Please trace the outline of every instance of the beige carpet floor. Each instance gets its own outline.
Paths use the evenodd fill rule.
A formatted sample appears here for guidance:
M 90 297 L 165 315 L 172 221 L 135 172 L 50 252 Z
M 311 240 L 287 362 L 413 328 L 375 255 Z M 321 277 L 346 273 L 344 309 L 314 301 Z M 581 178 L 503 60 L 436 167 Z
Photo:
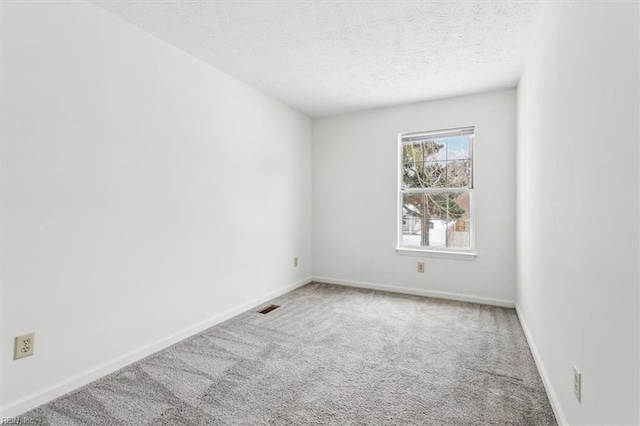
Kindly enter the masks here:
M 25 414 L 32 424 L 57 425 L 453 425 L 555 425 L 553 413 L 514 310 L 481 305 L 312 283 L 271 301 L 281 307 L 265 315 L 251 310 Z

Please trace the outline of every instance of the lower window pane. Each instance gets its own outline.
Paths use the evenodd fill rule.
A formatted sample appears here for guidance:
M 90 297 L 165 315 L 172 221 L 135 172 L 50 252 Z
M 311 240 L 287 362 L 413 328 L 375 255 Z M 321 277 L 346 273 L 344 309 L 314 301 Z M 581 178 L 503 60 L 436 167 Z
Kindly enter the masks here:
M 403 194 L 402 217 L 402 246 L 463 249 L 471 249 L 470 208 L 469 192 L 430 192 L 428 193 L 419 193 Z
M 403 246 L 430 247 L 446 248 L 447 200 L 446 193 L 415 193 L 413 194 L 403 194 L 402 243 Z
M 470 221 L 466 220 L 457 220 L 450 222 L 448 229 L 448 237 L 447 239 L 448 243 L 447 247 L 455 249 L 470 249 L 471 245 L 470 236 L 471 226 Z

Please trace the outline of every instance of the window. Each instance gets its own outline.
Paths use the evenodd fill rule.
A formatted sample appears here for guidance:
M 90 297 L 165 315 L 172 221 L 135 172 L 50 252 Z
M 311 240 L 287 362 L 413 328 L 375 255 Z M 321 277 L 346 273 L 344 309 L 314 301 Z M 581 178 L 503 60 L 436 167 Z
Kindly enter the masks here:
M 474 127 L 399 134 L 399 219 L 398 243 L 399 251 L 406 249 L 414 251 L 472 253 L 474 249 L 473 202 L 473 155 Z

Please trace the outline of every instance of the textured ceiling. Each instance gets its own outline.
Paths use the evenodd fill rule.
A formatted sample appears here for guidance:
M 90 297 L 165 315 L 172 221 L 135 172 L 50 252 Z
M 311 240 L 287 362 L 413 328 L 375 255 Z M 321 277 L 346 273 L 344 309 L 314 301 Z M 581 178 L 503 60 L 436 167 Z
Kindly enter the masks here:
M 522 68 L 527 43 L 541 9 L 541 2 L 520 1 L 471 2 L 337 1 L 132 1 L 93 2 L 99 6 L 256 88 L 313 117 L 516 86 Z

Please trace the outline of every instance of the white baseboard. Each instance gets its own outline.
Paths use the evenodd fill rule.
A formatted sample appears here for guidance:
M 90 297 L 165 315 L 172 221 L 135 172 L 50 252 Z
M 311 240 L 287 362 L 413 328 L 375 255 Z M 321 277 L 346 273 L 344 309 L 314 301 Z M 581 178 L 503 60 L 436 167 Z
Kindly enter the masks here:
M 0 419 L 14 417 L 50 401 L 124 367 L 200 332 L 257 306 L 269 300 L 282 295 L 311 282 L 312 278 L 306 278 L 295 283 L 270 292 L 261 297 L 252 300 L 165 337 L 124 354 L 108 362 L 59 382 L 19 399 L 8 403 L 0 407 Z
M 569 425 L 550 380 L 543 363 L 532 336 L 527 326 L 524 318 L 517 304 L 516 304 L 515 309 L 520 323 L 531 351 L 542 380 L 544 386 L 548 396 L 557 421 L 559 426 Z
M 506 300 L 481 297 L 454 293 L 426 290 L 413 288 L 399 287 L 380 284 L 356 281 L 345 280 L 326 277 L 313 277 L 313 281 L 317 282 L 377 290 L 397 293 L 414 295 L 437 298 L 460 301 L 477 303 L 481 304 L 512 308 L 515 308 L 515 302 Z

